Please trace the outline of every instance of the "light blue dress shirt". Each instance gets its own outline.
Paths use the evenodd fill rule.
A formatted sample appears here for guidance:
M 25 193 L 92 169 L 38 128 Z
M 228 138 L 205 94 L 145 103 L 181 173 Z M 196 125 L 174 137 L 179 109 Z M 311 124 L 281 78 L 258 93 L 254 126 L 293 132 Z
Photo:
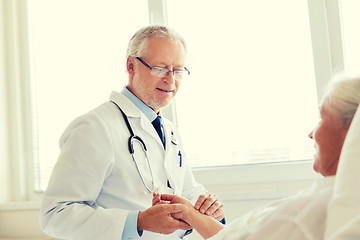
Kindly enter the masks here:
M 128 215 L 125 223 L 122 236 L 122 240 L 132 239 L 136 239 L 140 237 L 142 235 L 142 231 L 139 232 L 137 229 L 137 221 L 139 212 L 137 211 L 130 211 Z M 150 121 L 151 123 L 157 116 L 157 114 L 148 106 L 138 98 L 125 87 L 124 87 L 121 93 L 130 99 L 144 114 Z
M 130 99 L 144 114 L 150 121 L 151 123 L 157 116 L 157 115 L 151 108 L 138 98 L 126 88 L 125 86 L 121 92 L 121 93 Z

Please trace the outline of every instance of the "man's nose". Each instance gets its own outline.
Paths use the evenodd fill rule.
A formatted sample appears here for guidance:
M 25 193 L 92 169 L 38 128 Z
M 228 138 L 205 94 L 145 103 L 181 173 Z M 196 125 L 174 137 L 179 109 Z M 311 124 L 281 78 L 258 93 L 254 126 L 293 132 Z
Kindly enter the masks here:
M 163 80 L 170 84 L 173 84 L 175 81 L 174 71 L 169 71 L 165 77 L 163 77 Z

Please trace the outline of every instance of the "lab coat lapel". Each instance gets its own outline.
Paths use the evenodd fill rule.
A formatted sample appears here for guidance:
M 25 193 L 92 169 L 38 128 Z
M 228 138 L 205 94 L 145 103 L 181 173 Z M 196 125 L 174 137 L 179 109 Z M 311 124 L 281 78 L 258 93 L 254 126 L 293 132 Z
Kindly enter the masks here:
M 172 130 L 166 119 L 163 117 L 162 116 L 163 122 L 163 126 L 165 137 L 165 147 L 166 145 L 165 152 L 165 156 L 166 158 L 169 153 L 171 148 L 171 140 L 170 142 L 171 138 L 171 130 Z
M 162 146 L 160 147 L 163 148 L 163 146 L 161 140 L 154 127 L 147 117 L 143 114 L 141 116 L 141 120 L 140 122 L 141 126 L 147 133 L 153 137 L 158 144 Z
M 122 94 L 116 92 L 112 92 L 110 98 L 110 100 L 115 102 L 124 112 L 129 119 L 134 118 L 140 118 L 140 127 L 155 139 L 156 142 L 163 148 L 162 142 L 157 133 L 151 122 L 148 119 L 134 103 L 128 98 Z M 165 136 L 166 138 L 166 133 Z
M 170 123 L 168 123 L 166 119 L 162 118 L 164 119 L 163 123 L 165 136 L 165 140 L 166 144 L 164 164 L 167 177 L 169 181 L 173 191 L 173 193 L 176 193 L 176 185 L 173 176 L 175 176 L 176 163 L 177 162 L 173 159 L 176 158 L 176 150 L 177 150 L 176 146 L 171 143 L 171 132 L 173 131 L 171 127 Z
M 140 117 L 141 113 L 141 112 L 131 100 L 122 94 L 117 92 L 112 92 L 110 97 L 110 101 L 112 101 L 116 103 L 118 105 L 128 118 L 134 117 L 136 118 Z

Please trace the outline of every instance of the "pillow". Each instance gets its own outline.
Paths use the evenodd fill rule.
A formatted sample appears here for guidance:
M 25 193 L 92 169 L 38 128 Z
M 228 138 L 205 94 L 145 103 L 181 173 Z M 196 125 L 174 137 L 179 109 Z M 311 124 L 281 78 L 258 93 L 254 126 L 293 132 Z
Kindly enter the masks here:
M 325 235 L 325 240 L 337 240 L 360 239 L 360 108 L 358 107 L 347 134 L 342 150 L 337 171 L 333 195 L 328 207 L 328 214 Z

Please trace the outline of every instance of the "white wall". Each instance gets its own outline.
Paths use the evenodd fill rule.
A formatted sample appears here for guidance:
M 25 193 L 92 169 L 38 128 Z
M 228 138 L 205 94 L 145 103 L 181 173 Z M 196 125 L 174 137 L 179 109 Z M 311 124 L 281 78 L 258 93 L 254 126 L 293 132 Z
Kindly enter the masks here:
M 43 233 L 40 228 L 39 221 L 39 203 L 28 203 L 16 203 L 2 204 L 0 207 L 0 240 L 7 239 L 51 239 Z
M 203 184 L 209 192 L 217 194 L 225 204 L 225 210 L 228 223 L 258 206 L 262 206 L 272 201 L 292 195 L 296 193 L 300 190 L 308 187 L 320 176 L 313 171 L 311 161 L 301 161 L 290 164 L 279 163 L 256 165 L 248 165 L 217 168 L 205 169 L 194 169 L 194 175 L 197 181 Z
M 261 167 L 252 165 L 227 168 L 199 169 L 194 169 L 194 174 L 197 181 L 203 183 L 209 192 L 216 194 L 223 200 L 225 206 L 227 223 L 231 223 L 234 219 L 259 206 L 262 206 L 274 200 L 292 195 L 298 191 L 309 186 L 318 176 L 312 172 L 312 162 L 300 162 L 298 163 L 285 165 L 271 164 L 265 165 Z M 39 224 L 39 212 L 40 202 L 19 202 L 15 203 L 0 204 L 0 240 L 8 238 L 17 239 L 49 239 L 41 230 Z M 282 180 L 287 177 L 287 181 Z M 272 174 L 265 174 L 266 172 Z

